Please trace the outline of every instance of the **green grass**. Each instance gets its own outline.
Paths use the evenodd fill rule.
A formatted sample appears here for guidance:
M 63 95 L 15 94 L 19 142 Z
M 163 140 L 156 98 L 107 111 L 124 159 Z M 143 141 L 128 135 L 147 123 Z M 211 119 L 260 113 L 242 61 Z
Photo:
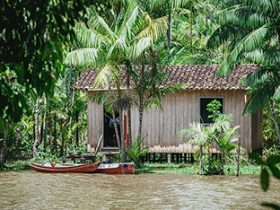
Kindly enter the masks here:
M 199 170 L 199 166 L 197 163 L 193 164 L 185 164 L 165 163 L 144 163 L 142 167 L 136 169 L 136 173 L 139 174 L 145 173 L 164 174 L 187 174 L 191 175 L 198 174 Z M 260 166 L 253 165 L 249 164 L 250 165 L 241 165 L 240 168 L 240 175 L 259 175 L 260 173 Z M 227 165 L 224 170 L 226 175 L 236 175 L 236 166 L 234 165 Z
M 170 163 L 172 164 L 164 163 L 144 163 L 142 167 L 136 169 L 136 173 L 147 173 L 166 174 L 196 174 L 197 169 L 197 165 L 191 164 L 176 164 Z
M 31 162 L 31 160 L 19 160 L 15 161 L 7 161 L 4 166 L 4 171 L 14 171 L 25 170 L 30 169 L 29 165 Z

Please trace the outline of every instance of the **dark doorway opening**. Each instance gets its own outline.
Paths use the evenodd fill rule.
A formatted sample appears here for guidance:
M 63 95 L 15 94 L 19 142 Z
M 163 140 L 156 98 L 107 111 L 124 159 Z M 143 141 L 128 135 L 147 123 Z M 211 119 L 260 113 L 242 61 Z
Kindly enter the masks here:
M 112 114 L 107 112 L 104 109 L 104 136 L 103 147 L 118 147 L 116 135 L 114 125 L 114 121 L 113 116 Z M 116 120 L 116 121 L 119 133 L 120 133 L 119 118 L 119 114 L 117 113 L 115 114 Z

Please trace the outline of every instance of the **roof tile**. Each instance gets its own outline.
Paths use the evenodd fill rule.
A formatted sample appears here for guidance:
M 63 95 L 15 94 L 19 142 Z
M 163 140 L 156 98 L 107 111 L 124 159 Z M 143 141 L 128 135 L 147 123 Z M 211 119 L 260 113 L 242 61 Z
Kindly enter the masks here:
M 230 74 L 224 77 L 220 77 L 216 76 L 218 65 L 186 65 L 166 66 L 162 66 L 161 70 L 167 73 L 167 79 L 159 86 L 165 86 L 176 83 L 182 83 L 186 84 L 185 89 L 203 89 L 207 90 L 211 89 L 218 90 L 236 90 L 240 89 L 243 90 L 247 89 L 239 84 L 243 78 L 250 73 L 257 70 L 259 67 L 258 65 L 250 64 L 237 65 Z M 93 85 L 97 72 L 91 69 L 88 69 L 82 72 L 76 84 L 76 88 L 91 91 L 98 90 L 93 88 Z M 125 74 L 122 77 L 122 88 L 125 88 Z

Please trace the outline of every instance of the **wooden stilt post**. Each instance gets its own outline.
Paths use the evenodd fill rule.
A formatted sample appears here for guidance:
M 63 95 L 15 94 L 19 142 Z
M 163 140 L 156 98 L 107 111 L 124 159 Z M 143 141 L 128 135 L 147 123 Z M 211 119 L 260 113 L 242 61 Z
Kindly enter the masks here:
M 171 154 L 169 152 L 167 155 L 167 162 L 170 163 L 171 163 Z
M 201 176 L 203 172 L 202 169 L 203 171 L 202 166 L 202 159 L 203 153 L 202 146 L 200 146 L 200 174 Z

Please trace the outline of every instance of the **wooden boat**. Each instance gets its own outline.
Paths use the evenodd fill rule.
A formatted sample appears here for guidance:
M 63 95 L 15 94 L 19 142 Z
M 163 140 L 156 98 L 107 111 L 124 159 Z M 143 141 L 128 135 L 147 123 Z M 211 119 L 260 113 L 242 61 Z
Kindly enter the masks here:
M 30 164 L 30 166 L 33 170 L 41 172 L 52 173 L 90 173 L 96 171 L 97 167 L 99 166 L 100 162 L 94 162 L 96 163 L 88 164 L 72 164 L 54 165 L 49 164 L 51 163 L 46 164 L 42 164 L 34 163 Z
M 95 172 L 97 173 L 112 174 L 134 174 L 135 169 L 135 165 L 132 161 L 131 163 L 102 163 L 100 164 Z

